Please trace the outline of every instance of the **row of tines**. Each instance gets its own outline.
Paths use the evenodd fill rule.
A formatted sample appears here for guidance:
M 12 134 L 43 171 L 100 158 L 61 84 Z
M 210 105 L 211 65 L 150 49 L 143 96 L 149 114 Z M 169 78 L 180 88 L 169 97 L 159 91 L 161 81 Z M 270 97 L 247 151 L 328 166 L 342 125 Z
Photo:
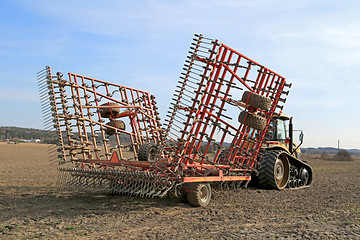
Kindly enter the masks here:
M 116 194 L 121 194 L 145 197 L 164 197 L 174 186 L 173 180 L 167 176 L 161 176 L 154 172 L 139 171 L 130 169 L 126 170 L 112 169 L 95 169 L 73 168 L 63 168 L 59 168 L 59 175 L 57 185 L 63 187 L 85 188 L 106 190 Z
M 208 63 L 213 61 L 218 45 L 217 41 L 212 39 L 207 38 L 200 34 L 195 34 L 190 48 L 189 55 L 187 56 L 181 76 L 172 99 L 171 105 L 165 119 L 166 124 L 165 135 L 170 139 L 176 142 L 180 141 L 179 136 L 186 135 L 189 133 L 186 129 L 192 124 L 187 120 L 194 117 L 191 113 L 198 109 L 200 101 L 196 97 L 203 89 L 206 86 L 208 78 L 213 68 Z
M 45 68 L 37 73 L 37 79 L 39 90 L 41 105 L 41 109 L 43 116 L 44 122 L 44 126 L 45 130 L 49 131 L 53 131 L 55 127 L 56 137 L 55 141 L 58 143 L 55 145 L 49 145 L 48 149 L 51 161 L 55 161 L 59 158 L 65 161 L 65 151 L 64 144 L 61 131 L 60 123 L 58 120 L 58 107 L 65 103 L 62 99 L 58 104 L 56 101 L 55 95 L 57 92 L 60 96 L 64 96 L 64 89 L 59 85 L 55 86 L 52 82 L 51 71 L 50 67 L 46 66 Z

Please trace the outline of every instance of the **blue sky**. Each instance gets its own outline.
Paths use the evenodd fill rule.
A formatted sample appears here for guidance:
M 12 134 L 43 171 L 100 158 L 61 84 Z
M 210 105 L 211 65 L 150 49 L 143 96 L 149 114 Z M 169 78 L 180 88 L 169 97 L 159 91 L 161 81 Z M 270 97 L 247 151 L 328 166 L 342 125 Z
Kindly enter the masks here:
M 35 73 L 48 64 L 55 71 L 72 72 L 148 91 L 156 95 L 161 115 L 165 115 L 172 95 L 180 75 L 194 33 L 200 33 L 212 38 L 216 38 L 235 49 L 284 76 L 293 84 L 283 111 L 294 117 L 295 128 L 305 130 L 305 147 L 336 146 L 339 139 L 342 148 L 360 148 L 360 128 L 358 124 L 360 117 L 360 5 L 360 1 L 306 0 L 293 1 L 279 0 L 224 0 L 220 1 L 206 0 L 166 1 L 162 0 L 142 1 L 106 1 L 84 0 L 77 1 L 13 0 L 1 0 L 0 5 L 0 125 L 43 128 Z

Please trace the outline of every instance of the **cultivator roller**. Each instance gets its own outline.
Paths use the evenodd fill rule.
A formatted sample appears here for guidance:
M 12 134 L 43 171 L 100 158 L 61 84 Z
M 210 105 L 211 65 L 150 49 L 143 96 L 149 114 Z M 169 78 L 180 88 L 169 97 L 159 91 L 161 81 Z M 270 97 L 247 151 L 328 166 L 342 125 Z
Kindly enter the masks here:
M 269 69 L 216 40 L 195 34 L 187 59 L 168 112 L 164 129 L 162 129 L 154 97 L 146 92 L 70 73 L 69 80 L 65 80 L 60 72 L 53 76 L 48 66 L 39 74 L 40 92 L 45 103 L 43 104 L 46 126 L 54 126 L 58 134 L 57 152 L 63 163 L 70 163 L 72 166 L 60 166 L 59 184 L 67 186 L 78 186 L 105 189 L 115 193 L 144 196 L 166 196 L 169 192 L 186 196 L 191 205 L 206 206 L 211 197 L 210 184 L 215 182 L 237 188 L 247 185 L 253 173 L 257 172 L 258 160 L 263 158 L 262 144 L 266 141 L 273 116 L 281 111 L 289 91 L 284 90 L 291 87 L 282 76 Z M 130 149 L 132 156 L 127 157 Z

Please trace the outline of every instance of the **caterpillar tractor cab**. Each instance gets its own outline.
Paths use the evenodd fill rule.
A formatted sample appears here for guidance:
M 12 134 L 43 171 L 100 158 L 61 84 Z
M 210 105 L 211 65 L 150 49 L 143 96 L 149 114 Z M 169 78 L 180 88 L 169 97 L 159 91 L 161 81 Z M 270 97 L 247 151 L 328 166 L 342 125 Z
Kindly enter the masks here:
M 267 136 L 268 140 L 261 146 L 265 152 L 259 160 L 257 168 L 257 175 L 256 179 L 259 186 L 264 188 L 281 190 L 285 188 L 300 188 L 310 186 L 312 181 L 312 169 L 305 161 L 300 159 L 300 146 L 303 142 L 303 132 L 300 130 L 293 130 L 292 118 L 280 112 L 279 114 L 274 114 L 273 118 L 270 124 L 270 129 Z M 299 145 L 295 144 L 293 137 L 295 131 L 300 131 L 299 138 Z
M 302 130 L 293 130 L 292 117 L 291 118 L 287 115 L 282 113 L 276 114 L 270 124 L 270 130 L 268 133 L 268 137 L 269 141 L 267 141 L 264 147 L 267 148 L 279 148 L 289 152 L 295 157 L 300 158 L 301 151 L 300 146 L 303 142 L 303 137 L 304 135 Z M 296 131 L 300 132 L 299 139 L 300 142 L 299 145 L 295 144 L 293 138 L 293 133 Z

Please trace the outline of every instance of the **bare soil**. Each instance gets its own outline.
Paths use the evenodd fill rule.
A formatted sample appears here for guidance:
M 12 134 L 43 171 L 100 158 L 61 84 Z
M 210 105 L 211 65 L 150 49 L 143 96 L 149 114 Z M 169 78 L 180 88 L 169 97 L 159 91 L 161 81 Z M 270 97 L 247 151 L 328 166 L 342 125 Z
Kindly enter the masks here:
M 218 191 L 214 193 L 212 201 L 207 208 L 195 208 L 180 202 L 175 198 L 139 198 L 119 195 L 113 196 L 101 191 L 64 190 L 56 187 L 57 165 L 48 163 L 47 146 L 40 144 L 30 144 L 10 145 L 0 142 L 0 239 L 171 239 L 285 239 L 360 239 L 360 159 L 350 162 L 323 161 L 311 155 L 307 156 L 308 162 L 313 166 L 314 174 L 313 186 L 306 189 L 277 191 L 251 189 L 236 191 Z

